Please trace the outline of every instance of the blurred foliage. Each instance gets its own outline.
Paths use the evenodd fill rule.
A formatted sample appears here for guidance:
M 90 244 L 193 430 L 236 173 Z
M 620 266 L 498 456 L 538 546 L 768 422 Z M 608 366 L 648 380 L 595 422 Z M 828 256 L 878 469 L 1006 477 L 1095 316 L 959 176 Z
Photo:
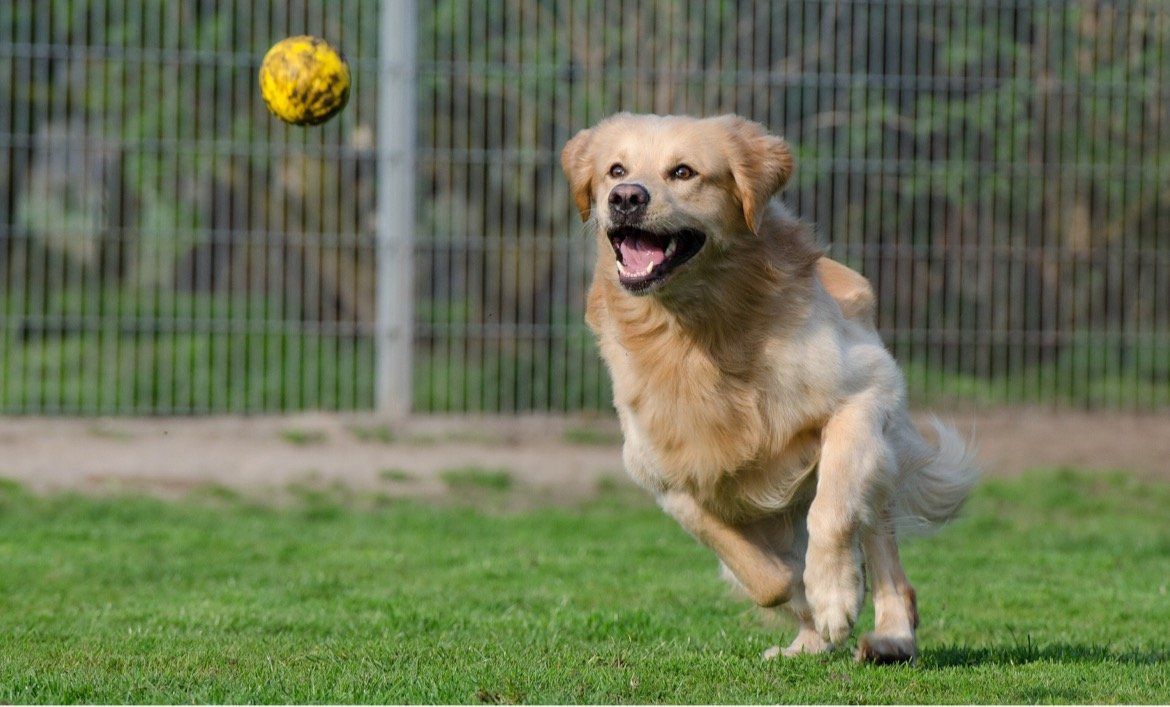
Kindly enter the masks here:
M 617 110 L 700 114 L 738 111 L 789 137 L 797 153 L 799 169 L 787 196 L 831 241 L 831 253 L 866 273 L 879 292 L 882 328 L 897 354 L 951 382 L 970 380 L 990 390 L 1006 380 L 1004 402 L 1020 399 L 1144 405 L 1170 403 L 1163 381 L 1143 360 L 1170 357 L 1170 253 L 1163 232 L 1170 216 L 1170 6 L 1151 0 L 1119 3 L 1094 0 L 970 2 L 649 2 L 605 6 L 525 0 L 483 4 L 444 0 L 425 19 L 422 37 L 424 178 L 437 206 L 424 229 L 442 241 L 487 243 L 488 257 L 467 249 L 457 267 L 425 269 L 436 277 L 426 294 L 461 311 L 435 330 L 435 347 L 458 346 L 451 323 L 550 322 L 540 303 L 554 302 L 580 312 L 592 262 L 589 257 L 557 259 L 558 248 L 585 248 L 557 164 L 558 149 L 574 132 Z
M 16 0 L 0 3 L 0 334 L 0 407 L 7 412 L 198 412 L 370 407 L 372 382 L 374 118 L 377 94 L 361 87 L 375 85 L 377 6 L 356 0 L 223 3 L 201 0 Z M 290 34 L 308 32 L 327 36 L 350 50 L 356 93 L 344 115 L 314 131 L 285 126 L 269 116 L 256 90 L 256 69 L 269 44 Z
M 707 114 L 738 112 L 763 122 L 793 142 L 799 169 L 786 197 L 831 242 L 831 253 L 871 277 L 879 294 L 881 327 L 900 358 L 946 379 L 985 384 L 1035 378 L 1045 386 L 1008 386 L 1007 399 L 1101 401 L 1048 371 L 1075 364 L 1136 390 L 1162 384 L 1144 361 L 1170 355 L 1170 251 L 1165 238 L 1170 208 L 1170 9 L 1161 0 L 833 1 L 664 0 L 605 4 L 539 0 L 419 2 L 416 408 L 424 411 L 607 408 L 608 383 L 579 319 L 592 266 L 591 245 L 572 208 L 558 163 L 559 149 L 574 132 L 617 110 Z M 350 335 L 372 352 L 374 192 L 378 3 L 355 0 L 258 0 L 226 4 L 204 0 L 12 0 L 0 4 L 0 270 L 4 275 L 3 336 L 31 329 L 67 338 L 125 309 L 190 328 L 212 313 L 254 326 L 301 330 L 324 346 Z M 336 120 L 313 131 L 284 126 L 267 115 L 255 87 L 255 67 L 272 41 L 302 31 L 325 36 L 346 50 L 354 70 L 353 100 Z M 1111 399 L 1108 404 L 1170 404 L 1162 394 Z M 238 309 L 242 302 L 267 302 L 262 311 Z

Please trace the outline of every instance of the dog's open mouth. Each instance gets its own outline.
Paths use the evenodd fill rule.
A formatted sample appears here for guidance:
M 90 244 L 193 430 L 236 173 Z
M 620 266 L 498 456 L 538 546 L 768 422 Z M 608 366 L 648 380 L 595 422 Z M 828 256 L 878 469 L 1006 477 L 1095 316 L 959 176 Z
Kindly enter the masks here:
M 630 226 L 614 227 L 608 231 L 608 237 L 617 259 L 619 280 L 626 289 L 634 293 L 641 293 L 667 278 L 680 266 L 692 258 L 704 246 L 706 235 L 692 228 L 670 233 L 657 233 Z

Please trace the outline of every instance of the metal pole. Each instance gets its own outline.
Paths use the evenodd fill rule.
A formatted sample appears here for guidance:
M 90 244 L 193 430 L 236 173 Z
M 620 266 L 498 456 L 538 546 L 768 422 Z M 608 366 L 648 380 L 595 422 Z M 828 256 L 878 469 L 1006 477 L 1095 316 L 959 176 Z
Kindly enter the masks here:
M 382 0 L 379 48 L 378 175 L 376 234 L 377 283 L 376 288 L 376 409 L 380 413 L 396 416 L 407 415 L 411 409 L 413 288 L 413 232 L 415 225 L 416 52 L 416 0 Z

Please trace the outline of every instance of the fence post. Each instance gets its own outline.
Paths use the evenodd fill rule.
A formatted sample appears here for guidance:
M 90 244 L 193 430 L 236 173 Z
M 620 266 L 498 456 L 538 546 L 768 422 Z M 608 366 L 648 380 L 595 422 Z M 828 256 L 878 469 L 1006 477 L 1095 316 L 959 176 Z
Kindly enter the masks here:
M 393 416 L 402 416 L 410 413 L 412 388 L 413 298 L 413 233 L 415 225 L 416 57 L 417 0 L 383 0 L 380 14 L 378 84 L 379 96 L 377 134 L 378 147 L 376 241 L 376 265 L 375 382 L 376 388 L 375 401 L 377 412 Z

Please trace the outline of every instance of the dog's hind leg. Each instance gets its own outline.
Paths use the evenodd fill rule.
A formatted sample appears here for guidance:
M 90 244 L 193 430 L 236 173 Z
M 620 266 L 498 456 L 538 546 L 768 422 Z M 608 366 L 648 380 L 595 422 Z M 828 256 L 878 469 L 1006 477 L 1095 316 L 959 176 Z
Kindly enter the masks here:
M 915 591 L 908 581 L 900 561 L 895 533 L 887 517 L 875 527 L 863 530 L 862 545 L 871 580 L 875 610 L 875 630 L 859 638 L 856 657 L 859 661 L 881 663 L 913 661 L 916 656 L 916 630 L 918 619 Z

